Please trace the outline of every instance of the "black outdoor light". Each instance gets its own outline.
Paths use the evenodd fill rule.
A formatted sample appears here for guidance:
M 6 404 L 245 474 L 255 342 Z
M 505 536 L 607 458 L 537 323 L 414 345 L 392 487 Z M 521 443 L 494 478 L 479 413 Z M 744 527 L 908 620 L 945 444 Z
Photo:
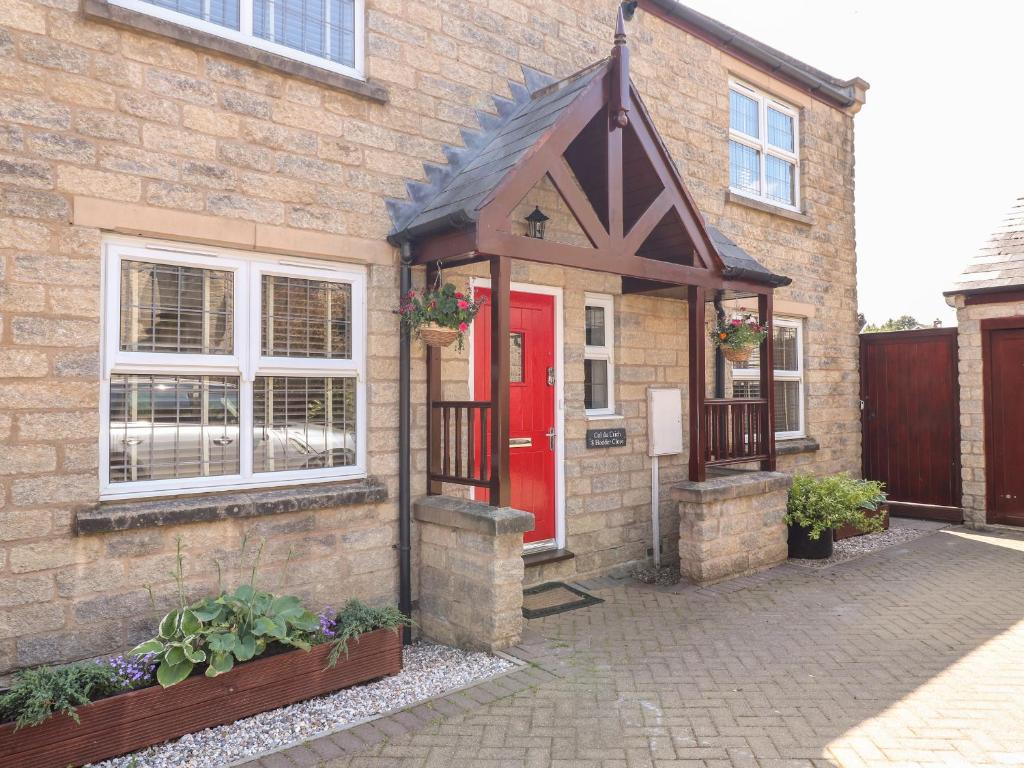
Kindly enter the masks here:
M 527 233 L 530 238 L 543 239 L 545 234 L 546 222 L 550 219 L 540 210 L 539 206 L 535 206 L 535 209 L 526 217 L 527 227 Z

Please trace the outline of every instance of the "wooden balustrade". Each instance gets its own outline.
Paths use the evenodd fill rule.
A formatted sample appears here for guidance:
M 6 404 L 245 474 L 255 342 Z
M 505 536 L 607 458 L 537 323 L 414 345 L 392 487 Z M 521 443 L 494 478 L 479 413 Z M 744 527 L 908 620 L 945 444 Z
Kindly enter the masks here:
M 490 487 L 492 480 L 489 435 L 491 429 L 492 407 L 490 401 L 435 401 L 431 403 L 432 420 L 437 432 L 431 436 L 431 445 L 428 451 L 428 477 L 430 481 L 484 487 Z
M 721 398 L 705 400 L 703 426 L 705 437 L 705 466 L 711 466 L 767 460 L 771 452 L 771 437 L 768 427 L 769 412 L 767 398 Z

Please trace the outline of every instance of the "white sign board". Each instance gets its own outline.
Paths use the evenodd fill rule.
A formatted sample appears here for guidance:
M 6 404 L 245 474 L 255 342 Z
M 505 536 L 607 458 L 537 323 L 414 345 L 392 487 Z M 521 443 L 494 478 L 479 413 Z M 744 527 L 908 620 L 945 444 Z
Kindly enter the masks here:
M 649 456 L 671 455 L 681 453 L 683 449 L 682 410 L 682 394 L 680 388 L 649 388 L 648 393 L 648 448 Z

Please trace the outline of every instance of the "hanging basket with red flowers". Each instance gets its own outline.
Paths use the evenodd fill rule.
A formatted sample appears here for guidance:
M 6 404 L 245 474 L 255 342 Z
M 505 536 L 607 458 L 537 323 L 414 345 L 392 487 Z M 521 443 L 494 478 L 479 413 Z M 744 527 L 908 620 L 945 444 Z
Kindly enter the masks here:
M 745 362 L 749 360 L 753 349 L 757 346 L 768 336 L 768 323 L 762 324 L 750 314 L 743 316 L 717 322 L 714 327 L 709 333 L 709 337 L 714 345 L 722 350 L 725 357 L 732 362 Z
M 464 336 L 483 304 L 483 300 L 475 301 L 448 282 L 420 292 L 412 290 L 403 296 L 398 312 L 402 321 L 428 346 L 445 347 L 457 341 L 459 351 L 463 348 Z

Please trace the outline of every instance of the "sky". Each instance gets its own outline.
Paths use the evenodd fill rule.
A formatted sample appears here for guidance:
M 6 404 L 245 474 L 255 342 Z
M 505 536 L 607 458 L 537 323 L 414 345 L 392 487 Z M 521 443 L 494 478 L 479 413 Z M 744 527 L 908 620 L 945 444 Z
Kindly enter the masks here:
M 876 324 L 907 313 L 928 325 L 938 318 L 946 325 L 955 325 L 955 314 L 942 297 L 966 262 L 994 230 L 1017 197 L 1024 196 L 1024 150 L 1019 140 L 1024 129 L 1024 45 L 1019 31 L 1024 28 L 1024 3 L 1007 0 L 977 0 L 965 4 L 862 0 L 682 0 L 687 5 L 842 80 L 858 76 L 871 83 L 866 104 L 855 117 L 856 207 L 859 306 L 869 321 Z

